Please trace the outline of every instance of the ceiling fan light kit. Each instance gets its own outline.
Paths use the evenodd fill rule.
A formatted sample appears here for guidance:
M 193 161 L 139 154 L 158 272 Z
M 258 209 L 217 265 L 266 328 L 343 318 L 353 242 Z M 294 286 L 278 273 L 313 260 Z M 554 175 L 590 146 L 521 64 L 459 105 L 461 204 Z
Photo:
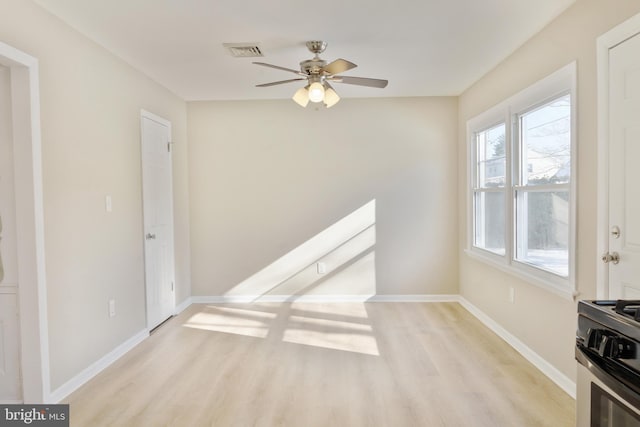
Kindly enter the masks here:
M 333 88 L 327 83 L 324 83 L 327 87 L 325 91 L 324 102 L 327 108 L 329 108 L 336 104 L 338 101 L 339 103 L 340 98 Z
M 320 102 L 324 100 L 325 91 L 324 87 L 321 83 L 317 82 L 313 82 L 309 87 L 309 100 L 312 102 L 316 103 Z
M 306 46 L 315 55 L 312 59 L 300 62 L 300 71 L 279 66 L 255 61 L 254 64 L 298 74 L 298 78 L 256 85 L 258 87 L 266 87 L 298 81 L 307 80 L 307 85 L 297 90 L 292 98 L 299 106 L 306 107 L 310 101 L 316 103 L 322 102 L 328 109 L 336 104 L 340 98 L 329 82 L 340 83 L 379 88 L 384 88 L 389 84 L 387 80 L 357 77 L 343 76 L 337 75 L 356 67 L 358 65 L 343 59 L 338 59 L 328 64 L 318 56 L 327 48 L 327 43 L 322 41 L 307 41 Z
M 292 98 L 297 104 L 303 107 L 306 107 L 309 102 L 308 87 L 310 86 L 306 86 L 297 90 Z

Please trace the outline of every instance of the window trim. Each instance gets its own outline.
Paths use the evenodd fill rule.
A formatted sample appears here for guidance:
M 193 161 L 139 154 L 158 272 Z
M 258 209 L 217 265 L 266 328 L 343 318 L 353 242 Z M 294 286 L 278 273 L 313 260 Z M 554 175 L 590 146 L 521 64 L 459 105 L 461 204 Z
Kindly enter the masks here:
M 470 257 L 484 262 L 525 281 L 568 299 L 573 299 L 577 296 L 575 279 L 576 263 L 577 185 L 577 113 L 576 62 L 574 61 L 491 108 L 467 121 L 467 239 L 465 251 Z M 519 261 L 515 258 L 516 244 L 515 203 L 516 191 L 523 186 L 514 185 L 515 173 L 519 172 L 513 150 L 519 150 L 513 139 L 518 129 L 518 117 L 543 105 L 557 98 L 569 94 L 571 101 L 571 166 L 570 170 L 571 176 L 569 184 L 555 186 L 549 185 L 550 189 L 569 189 L 569 259 L 568 274 L 566 278 L 541 268 Z M 507 159 L 505 182 L 505 254 L 501 255 L 474 245 L 475 186 L 477 169 L 476 148 L 476 134 L 502 123 L 505 123 L 505 155 Z

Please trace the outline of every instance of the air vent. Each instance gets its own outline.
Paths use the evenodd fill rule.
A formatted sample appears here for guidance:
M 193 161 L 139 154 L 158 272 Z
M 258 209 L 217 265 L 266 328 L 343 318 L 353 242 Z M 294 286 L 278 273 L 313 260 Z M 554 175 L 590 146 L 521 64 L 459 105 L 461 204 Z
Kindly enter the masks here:
M 232 56 L 237 57 L 263 57 L 264 55 L 258 43 L 223 43 L 223 46 L 230 52 Z

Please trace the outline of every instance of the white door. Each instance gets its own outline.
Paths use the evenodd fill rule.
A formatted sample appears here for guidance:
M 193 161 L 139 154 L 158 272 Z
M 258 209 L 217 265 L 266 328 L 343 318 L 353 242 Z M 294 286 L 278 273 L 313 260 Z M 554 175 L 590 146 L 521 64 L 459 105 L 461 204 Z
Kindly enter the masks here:
M 0 402 L 19 402 L 22 398 L 20 368 L 18 306 L 18 269 L 17 258 L 15 210 L 15 193 L 13 167 L 13 145 L 10 90 L 10 69 L 0 66 Z
M 150 113 L 143 111 L 141 119 L 142 143 L 143 201 L 144 225 L 147 327 L 152 329 L 173 315 L 175 310 L 173 220 L 172 185 L 172 174 L 170 145 L 171 123 Z
M 609 299 L 640 299 L 640 33 L 609 50 L 609 254 L 619 255 L 619 263 L 609 262 Z

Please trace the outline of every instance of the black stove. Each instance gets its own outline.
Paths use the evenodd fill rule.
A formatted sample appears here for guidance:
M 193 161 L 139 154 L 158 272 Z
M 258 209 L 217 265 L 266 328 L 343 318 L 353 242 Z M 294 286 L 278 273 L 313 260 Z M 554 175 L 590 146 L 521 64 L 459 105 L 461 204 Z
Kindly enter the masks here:
M 591 371 L 602 380 L 614 378 L 616 383 L 613 389 L 640 408 L 640 301 L 622 300 L 614 301 L 604 300 L 596 301 L 579 301 L 578 306 L 578 324 L 576 336 L 576 360 Z

